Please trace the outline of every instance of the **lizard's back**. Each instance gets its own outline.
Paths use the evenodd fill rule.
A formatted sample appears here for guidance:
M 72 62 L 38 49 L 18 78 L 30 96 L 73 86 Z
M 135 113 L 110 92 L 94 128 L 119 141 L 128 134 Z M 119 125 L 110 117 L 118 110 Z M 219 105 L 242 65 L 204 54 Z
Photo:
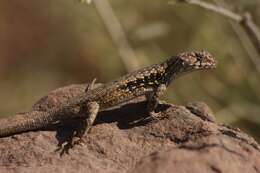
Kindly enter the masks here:
M 154 88 L 158 87 L 160 83 L 164 80 L 165 64 L 161 63 L 162 64 L 158 64 L 140 69 L 111 82 L 104 85 L 88 92 L 88 99 L 92 101 L 97 101 L 100 106 L 101 110 L 108 108 L 127 101 L 139 96 L 144 95 L 154 90 Z

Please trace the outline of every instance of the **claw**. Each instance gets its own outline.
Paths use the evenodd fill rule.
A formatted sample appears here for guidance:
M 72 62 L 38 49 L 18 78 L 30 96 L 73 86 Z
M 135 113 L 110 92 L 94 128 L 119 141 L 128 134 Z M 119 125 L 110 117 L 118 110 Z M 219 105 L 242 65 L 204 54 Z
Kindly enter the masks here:
M 149 117 L 153 120 L 157 120 L 157 121 L 161 119 L 161 115 L 160 114 L 153 111 L 149 113 L 150 116 Z
M 55 153 L 56 152 L 62 151 L 60 152 L 60 156 L 62 156 L 66 153 L 67 154 L 69 154 L 69 150 L 73 148 L 74 146 L 78 145 L 83 146 L 84 144 L 84 140 L 81 138 L 77 137 L 73 137 L 72 139 L 65 144 L 64 145 L 61 143 L 60 142 L 57 146 L 57 149 L 55 149 Z
M 159 113 L 157 113 L 153 111 L 148 113 L 150 114 L 148 115 L 151 115 L 147 117 L 142 120 L 152 123 L 153 122 L 154 123 L 166 118 L 168 117 L 164 116 L 163 116 Z

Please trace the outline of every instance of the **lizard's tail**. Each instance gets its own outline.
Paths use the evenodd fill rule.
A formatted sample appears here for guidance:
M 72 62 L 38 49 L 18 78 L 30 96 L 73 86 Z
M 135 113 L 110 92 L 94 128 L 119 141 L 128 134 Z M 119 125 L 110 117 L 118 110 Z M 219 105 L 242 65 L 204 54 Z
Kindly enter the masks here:
M 4 137 L 19 133 L 25 132 L 28 131 L 40 129 L 45 127 L 50 124 L 48 123 L 50 122 L 54 122 L 56 117 L 51 116 L 47 116 L 50 114 L 48 112 L 34 111 L 30 111 L 32 112 L 20 113 L 16 114 L 16 115 L 5 118 L 1 118 L 0 121 L 0 137 Z

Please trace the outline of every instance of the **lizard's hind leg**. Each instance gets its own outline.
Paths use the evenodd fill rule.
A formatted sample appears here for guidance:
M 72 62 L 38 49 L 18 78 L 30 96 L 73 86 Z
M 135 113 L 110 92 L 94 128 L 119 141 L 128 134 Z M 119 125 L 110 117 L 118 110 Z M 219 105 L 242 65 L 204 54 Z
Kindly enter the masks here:
M 72 140 L 72 145 L 80 143 L 82 140 L 82 138 L 86 132 L 88 132 L 91 127 L 93 124 L 96 118 L 99 108 L 99 106 L 97 102 L 89 102 L 84 106 L 86 107 L 82 107 L 81 114 L 85 115 L 81 117 L 77 125 L 78 128 L 75 130 L 75 134 L 73 139 L 78 138 L 78 140 L 74 142 Z M 96 78 L 94 78 L 92 82 L 87 87 L 85 91 L 87 93 L 92 90 L 94 89 L 95 81 L 96 83 Z
M 66 144 L 63 146 L 62 147 L 63 142 L 59 143 L 58 146 L 59 147 L 58 150 L 62 149 L 61 155 L 63 155 L 65 152 L 68 153 L 69 149 L 73 147 L 75 145 L 82 144 L 83 142 L 82 138 L 86 132 L 90 131 L 89 130 L 92 126 L 96 118 L 99 108 L 99 104 L 96 102 L 90 102 L 92 101 L 88 102 L 87 101 L 86 105 L 81 107 L 80 113 L 81 115 L 75 122 L 73 130 L 73 134 L 66 140 L 67 144 Z M 85 91 L 87 93 L 94 89 L 96 79 L 94 79 L 91 84 L 88 84 Z
M 79 144 L 82 140 L 82 136 L 83 138 L 84 134 L 88 132 L 92 126 L 96 118 L 99 108 L 99 106 L 97 102 L 88 102 L 85 110 L 83 110 L 85 115 L 86 113 L 88 116 L 87 118 L 83 117 L 84 118 L 79 119 L 78 124 L 78 126 L 73 137 L 72 145 Z M 79 139 L 76 139 L 77 138 Z M 75 139 L 77 140 L 74 140 Z
M 97 102 L 88 102 L 86 105 L 86 107 L 82 108 L 81 112 L 82 116 L 74 121 L 71 122 L 75 123 L 73 125 L 72 134 L 67 137 L 66 137 L 65 141 L 61 141 L 58 145 L 58 149 L 56 151 L 62 150 L 61 151 L 60 155 L 62 155 L 65 153 L 69 153 L 67 152 L 76 145 L 84 143 L 83 142 L 82 137 L 83 137 L 85 133 L 89 131 L 93 124 L 96 118 L 99 108 L 99 106 Z M 66 142 L 66 143 L 64 146 L 63 144 Z
M 75 131 L 75 135 L 74 133 L 72 140 L 74 141 L 71 141 L 72 145 L 78 144 L 81 143 L 82 139 L 82 138 L 86 132 L 88 132 L 91 127 L 93 124 L 96 118 L 99 108 L 99 106 L 97 102 L 88 102 L 86 105 L 86 107 L 83 107 L 81 111 L 83 115 L 88 115 L 83 117 L 79 119 L 77 126 L 77 128 Z M 87 87 L 85 91 L 87 93 L 92 90 L 94 89 L 95 81 L 96 83 L 96 78 L 94 78 L 92 82 Z M 76 139 L 77 138 L 79 139 Z

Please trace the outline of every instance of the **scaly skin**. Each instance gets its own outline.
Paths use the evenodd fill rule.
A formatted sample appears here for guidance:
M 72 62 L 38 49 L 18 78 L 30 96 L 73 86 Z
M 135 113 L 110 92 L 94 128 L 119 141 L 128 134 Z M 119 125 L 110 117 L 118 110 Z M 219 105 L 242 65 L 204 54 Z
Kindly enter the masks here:
M 92 85 L 87 88 L 85 93 L 82 94 L 55 108 L 49 110 L 45 112 L 41 111 L 35 111 L 18 114 L 14 116 L 2 119 L 0 119 L 0 137 L 8 136 L 22 132 L 41 129 L 58 122 L 78 118 L 80 126 L 76 132 L 75 136 L 81 138 L 86 131 L 90 128 L 94 121 L 98 112 L 127 101 L 139 96 L 145 95 L 148 101 L 148 111 L 152 114 L 158 103 L 158 99 L 164 92 L 172 80 L 186 73 L 198 70 L 205 70 L 217 67 L 216 66 L 216 61 L 214 57 L 205 51 L 201 51 L 199 52 L 194 52 L 182 53 L 169 59 L 164 62 L 143 68 L 128 74 L 116 80 L 96 88 L 92 88 Z

